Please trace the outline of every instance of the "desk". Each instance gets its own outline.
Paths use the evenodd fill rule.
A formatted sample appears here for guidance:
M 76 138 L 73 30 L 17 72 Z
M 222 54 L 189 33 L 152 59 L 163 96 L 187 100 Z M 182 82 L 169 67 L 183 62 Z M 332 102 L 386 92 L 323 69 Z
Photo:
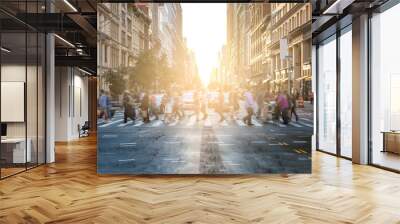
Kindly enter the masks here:
M 6 159 L 6 163 L 12 163 L 17 164 L 22 163 L 31 162 L 31 139 L 28 138 L 25 143 L 25 138 L 8 138 L 4 139 L 1 139 L 1 147 L 2 152 L 1 153 L 2 159 Z M 26 142 L 28 143 L 25 152 L 25 146 Z
M 400 154 L 400 131 L 388 131 L 386 132 L 382 132 L 383 134 L 383 151 L 381 152 L 390 152 L 398 154 Z

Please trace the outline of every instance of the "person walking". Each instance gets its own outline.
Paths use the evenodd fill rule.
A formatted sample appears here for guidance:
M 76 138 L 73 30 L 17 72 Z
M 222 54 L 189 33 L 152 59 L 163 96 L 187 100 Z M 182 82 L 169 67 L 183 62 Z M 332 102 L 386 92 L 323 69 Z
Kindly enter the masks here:
M 263 109 L 264 96 L 263 91 L 262 93 L 261 88 L 259 88 L 259 90 L 257 92 L 256 98 L 257 106 L 257 110 L 256 117 L 259 118 L 261 117 L 262 107 Z
M 218 95 L 218 99 L 217 103 L 218 102 L 216 106 L 216 112 L 219 114 L 220 118 L 219 122 L 223 122 L 225 119 L 224 113 L 225 105 L 225 101 L 224 94 L 222 90 L 220 90 Z
M 124 124 L 125 122 L 126 124 L 129 117 L 133 122 L 136 118 L 136 116 L 134 107 L 132 103 L 133 100 L 129 92 L 127 91 L 125 91 L 123 97 L 124 116 Z
M 246 90 L 244 94 L 245 102 L 245 108 L 247 112 L 247 115 L 243 118 L 243 122 L 248 125 L 250 126 L 253 125 L 252 122 L 252 117 L 254 113 L 254 109 L 255 105 L 254 99 L 252 93 L 248 90 Z
M 295 116 L 296 123 L 298 120 L 299 119 L 296 111 L 297 107 L 297 98 L 298 100 L 297 94 L 294 94 L 289 97 L 290 101 L 290 107 L 291 105 L 290 112 L 290 117 L 292 118 L 293 113 Z
M 143 96 L 140 107 L 142 115 L 143 121 L 144 123 L 148 123 L 150 122 L 149 109 L 149 102 L 150 104 L 149 96 L 146 92 Z
M 155 116 L 155 120 L 158 120 L 159 118 L 159 110 L 158 105 L 157 98 L 156 94 L 152 94 L 150 98 L 150 100 L 151 114 Z
M 232 114 L 231 112 L 232 119 L 236 119 L 237 112 L 238 112 L 240 107 L 239 104 L 239 99 L 237 91 L 233 90 L 230 93 L 229 97 L 229 101 L 232 109 Z
M 198 91 L 195 91 L 193 97 L 194 109 L 194 113 L 196 117 L 196 121 L 199 121 L 199 117 L 201 110 L 201 101 L 200 96 Z
M 284 124 L 288 124 L 289 122 L 289 118 L 288 114 L 289 110 L 289 102 L 286 93 L 280 92 L 278 96 L 276 101 L 279 108 L 280 115 L 282 118 Z
M 105 122 L 107 123 L 109 120 L 109 116 L 110 116 L 109 112 L 109 108 L 110 102 L 109 97 L 105 91 L 104 90 L 100 90 L 99 105 L 101 112 L 101 116 L 104 117 Z

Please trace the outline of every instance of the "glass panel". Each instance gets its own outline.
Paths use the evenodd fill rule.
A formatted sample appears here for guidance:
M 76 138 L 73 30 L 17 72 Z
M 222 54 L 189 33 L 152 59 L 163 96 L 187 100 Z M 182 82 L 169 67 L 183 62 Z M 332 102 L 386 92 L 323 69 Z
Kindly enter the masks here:
M 26 72 L 26 33 L 2 33 L 1 36 L 2 53 L 1 62 L 1 118 L 3 129 L 1 144 L 2 177 L 8 176 L 21 171 L 25 170 L 27 158 L 30 162 L 30 151 L 26 152 L 26 133 L 25 110 Z
M 37 105 L 38 101 L 37 100 L 38 96 L 37 79 L 38 69 L 37 65 L 38 61 L 38 56 L 37 58 L 38 50 L 37 48 L 38 44 L 38 37 L 36 31 L 31 33 L 27 33 L 27 46 L 28 52 L 27 71 L 27 80 L 26 85 L 27 91 L 26 98 L 27 108 L 26 106 L 27 114 L 27 149 L 31 151 L 30 155 L 30 159 L 28 159 L 28 168 L 33 167 L 37 165 L 37 160 L 38 156 L 37 151 L 38 150 L 37 133 L 38 122 L 37 115 L 38 117 Z
M 340 109 L 341 131 L 341 155 L 347 157 L 352 158 L 352 37 L 351 26 L 349 30 L 342 34 L 340 38 L 340 70 L 341 68 L 340 77 Z
M 400 38 L 400 34 L 397 29 L 393 29 L 400 20 L 400 5 L 397 5 L 392 8 L 380 14 L 375 15 L 372 19 L 372 55 L 372 76 L 371 80 L 372 94 L 371 100 L 372 142 L 372 163 L 393 169 L 400 170 L 400 105 L 398 97 L 400 96 L 400 65 L 398 57 L 398 52 L 400 52 L 400 46 L 398 41 Z
M 319 122 L 318 131 L 318 137 L 319 149 L 322 150 L 333 153 L 336 153 L 336 42 L 335 35 L 325 42 L 321 44 L 318 49 L 318 106 L 319 110 L 318 115 Z
M 46 57 L 45 48 L 45 34 L 39 34 L 38 51 L 38 106 L 38 159 L 38 163 L 41 164 L 45 163 L 45 61 Z

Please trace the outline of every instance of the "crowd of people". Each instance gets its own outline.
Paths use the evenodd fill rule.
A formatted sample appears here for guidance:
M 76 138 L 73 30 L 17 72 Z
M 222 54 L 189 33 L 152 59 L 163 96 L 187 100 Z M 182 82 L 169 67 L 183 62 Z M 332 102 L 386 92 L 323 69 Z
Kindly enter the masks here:
M 161 120 L 166 123 L 170 123 L 179 120 L 181 120 L 188 116 L 195 116 L 196 121 L 205 120 L 208 118 L 209 104 L 210 99 L 206 90 L 196 90 L 191 96 L 193 103 L 185 108 L 182 91 L 168 92 L 162 91 L 158 93 L 152 91 L 134 92 L 125 91 L 122 96 L 122 105 L 124 112 L 124 123 L 128 122 L 128 119 L 134 121 L 141 117 L 144 123 L 149 123 L 151 115 L 156 120 Z M 299 118 L 297 112 L 297 103 L 300 97 L 298 91 L 293 91 L 293 95 L 285 91 L 280 91 L 276 94 L 271 94 L 266 91 L 252 91 L 248 88 L 243 91 L 233 90 L 227 92 L 220 90 L 217 95 L 216 101 L 212 106 L 214 110 L 219 116 L 219 122 L 225 121 L 229 116 L 235 120 L 239 119 L 240 103 L 243 100 L 243 107 L 246 113 L 244 117 L 241 118 L 244 123 L 250 126 L 253 125 L 252 121 L 253 116 L 262 120 L 266 120 L 273 119 L 282 121 L 284 124 L 288 124 L 294 117 L 297 122 Z M 99 100 L 100 117 L 107 123 L 112 116 L 110 96 L 108 92 L 101 90 Z M 185 110 L 194 112 L 186 115 Z

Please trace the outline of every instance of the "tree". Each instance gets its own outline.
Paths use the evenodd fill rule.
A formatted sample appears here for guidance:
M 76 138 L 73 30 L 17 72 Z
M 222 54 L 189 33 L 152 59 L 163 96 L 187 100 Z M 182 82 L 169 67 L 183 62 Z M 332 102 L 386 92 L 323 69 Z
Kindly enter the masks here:
M 109 87 L 112 98 L 122 94 L 126 88 L 124 77 L 124 70 L 122 69 L 120 69 L 116 71 L 114 71 L 110 69 L 111 70 L 106 71 L 104 75 L 105 77 L 105 81 L 109 83 Z

